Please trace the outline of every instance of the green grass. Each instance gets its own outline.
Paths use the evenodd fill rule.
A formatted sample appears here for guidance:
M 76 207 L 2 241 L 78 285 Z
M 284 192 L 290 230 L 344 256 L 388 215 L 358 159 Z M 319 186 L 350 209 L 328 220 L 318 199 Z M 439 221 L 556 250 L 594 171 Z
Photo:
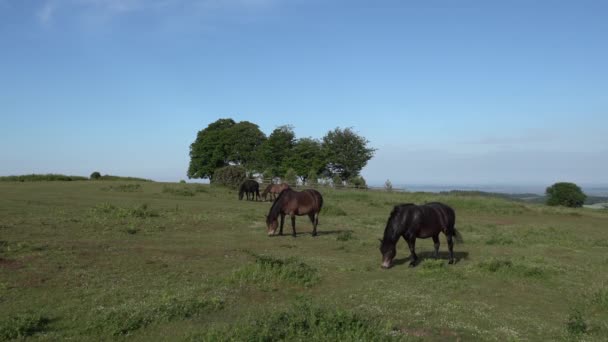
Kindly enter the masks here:
M 462 341 L 569 340 L 603 341 L 608 334 L 608 263 L 607 246 L 608 212 L 585 209 L 556 208 L 473 194 L 443 194 L 321 189 L 325 208 L 319 218 L 318 237 L 311 237 L 312 226 L 307 216 L 296 217 L 297 235 L 267 237 L 264 219 L 271 205 L 267 202 L 238 201 L 236 191 L 207 185 L 145 182 L 86 181 L 53 182 L 5 181 L 0 183 L 0 339 L 97 341 L 123 339 L 139 341 L 162 340 L 312 340 L 399 340 Z M 379 241 L 391 209 L 398 203 L 441 201 L 455 207 L 458 226 L 466 242 L 455 244 L 457 264 L 448 266 L 446 237 L 441 236 L 440 259 L 434 260 L 432 239 L 417 240 L 416 249 L 421 261 L 417 267 L 409 269 L 408 248 L 403 241 L 398 242 L 395 266 L 388 270 L 380 269 Z M 285 228 L 289 234 L 291 222 L 287 218 Z

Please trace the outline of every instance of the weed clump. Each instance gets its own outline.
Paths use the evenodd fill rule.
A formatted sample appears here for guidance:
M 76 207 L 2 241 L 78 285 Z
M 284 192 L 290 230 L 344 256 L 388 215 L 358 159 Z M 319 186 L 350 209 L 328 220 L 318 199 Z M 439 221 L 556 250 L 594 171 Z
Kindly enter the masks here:
M 256 259 L 254 265 L 249 265 L 235 272 L 232 279 L 241 282 L 252 282 L 263 286 L 272 284 L 278 281 L 308 287 L 313 285 L 319 280 L 318 271 L 314 268 L 294 257 L 285 259 L 281 259 L 269 256 L 259 255 L 253 254 Z
M 129 217 L 142 219 L 149 217 L 156 217 L 160 216 L 158 212 L 150 209 L 147 204 L 143 204 L 139 206 L 131 208 L 124 208 L 115 206 L 109 203 L 103 203 L 98 205 L 92 209 L 92 213 L 95 215 L 111 216 L 117 218 L 129 218 Z
M 347 231 L 342 231 L 337 235 L 336 240 L 339 241 L 348 241 L 354 238 L 353 236 L 353 232 L 349 230 Z
M 46 330 L 49 323 L 50 319 L 39 314 L 33 313 L 23 313 L 16 315 L 12 315 L 0 321 L 0 340 L 8 340 L 27 337 Z
M 182 196 L 187 196 L 191 197 L 195 195 L 194 191 L 188 188 L 184 187 L 177 188 L 166 186 L 164 186 L 162 192 L 165 193 L 173 195 Z
M 347 214 L 342 208 L 329 204 L 328 205 L 324 205 L 321 211 L 322 215 L 337 216 L 346 216 Z
M 485 260 L 478 263 L 478 267 L 482 270 L 488 272 L 494 273 L 498 273 L 511 274 L 526 277 L 534 277 L 539 278 L 543 277 L 547 274 L 544 269 L 538 266 L 533 266 L 521 263 L 514 263 L 510 260 L 507 259 L 491 258 L 489 260 Z
M 120 184 L 122 185 L 111 186 L 103 188 L 102 190 L 106 191 L 127 192 L 137 192 L 141 191 L 141 185 L 139 184 Z
M 113 335 L 128 335 L 137 330 L 157 322 L 167 322 L 179 319 L 186 319 L 199 316 L 208 312 L 222 310 L 224 301 L 218 298 L 197 298 L 181 299 L 173 297 L 163 299 L 158 302 L 150 302 L 126 303 L 118 307 L 106 308 L 102 308 L 98 314 L 99 320 L 93 324 L 90 328 L 94 330 L 99 330 L 111 333 Z
M 574 310 L 569 316 L 566 325 L 567 330 L 570 334 L 574 335 L 578 335 L 586 333 L 588 329 L 587 325 L 583 317 L 581 312 L 578 310 Z
M 389 341 L 397 340 L 384 329 L 379 322 L 357 314 L 337 309 L 328 309 L 300 301 L 287 310 L 262 316 L 262 318 L 254 319 L 247 324 L 233 329 L 219 330 L 215 329 L 202 334 L 191 336 L 190 341 L 208 340 L 241 341 Z

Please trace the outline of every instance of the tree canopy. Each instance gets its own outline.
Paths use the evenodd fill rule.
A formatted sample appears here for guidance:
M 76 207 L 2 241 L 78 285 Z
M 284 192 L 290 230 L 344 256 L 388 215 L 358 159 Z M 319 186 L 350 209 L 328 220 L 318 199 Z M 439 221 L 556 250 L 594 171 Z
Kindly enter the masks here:
M 231 119 L 220 119 L 210 124 L 207 128 L 198 132 L 196 140 L 190 145 L 190 155 L 191 159 L 187 175 L 190 178 L 212 178 L 215 170 L 219 168 L 233 164 L 248 167 L 256 161 L 255 151 L 266 139 L 264 133 L 259 130 L 258 126 L 250 122 L 244 121 L 237 123 Z
M 340 129 L 339 127 L 329 132 L 323 137 L 323 149 L 327 159 L 327 167 L 331 174 L 339 175 L 342 180 L 347 180 L 352 177 L 358 175 L 362 169 L 374 155 L 375 149 L 368 147 L 369 141 L 363 137 L 357 134 L 350 128 Z
M 573 183 L 563 182 L 559 182 L 554 184 L 546 189 L 547 200 L 547 204 L 553 206 L 560 205 L 570 207 L 581 207 L 584 203 L 586 199 L 586 196 L 583 192 L 579 186 Z
M 275 128 L 267 138 L 256 124 L 246 121 L 237 122 L 228 118 L 215 121 L 197 133 L 196 139 L 190 146 L 190 163 L 187 174 L 189 178 L 205 178 L 212 179 L 217 169 L 232 165 L 241 166 L 249 173 L 262 173 L 267 177 L 285 177 L 288 169 L 291 177 L 293 173 L 305 183 L 310 176 L 322 175 L 327 178 L 336 176 L 345 181 L 357 177 L 362 169 L 373 156 L 375 149 L 368 147 L 369 141 L 356 133 L 350 128 L 330 130 L 321 140 L 310 138 L 296 139 L 292 126 L 285 125 Z

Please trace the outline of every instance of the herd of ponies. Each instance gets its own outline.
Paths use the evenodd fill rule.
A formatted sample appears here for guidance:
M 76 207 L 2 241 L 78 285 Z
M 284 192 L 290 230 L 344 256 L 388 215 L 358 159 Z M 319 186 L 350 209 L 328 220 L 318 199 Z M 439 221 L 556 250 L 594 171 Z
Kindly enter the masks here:
M 415 252 L 416 239 L 433 238 L 435 259 L 439 257 L 439 235 L 442 231 L 447 239 L 449 254 L 449 265 L 455 262 L 453 250 L 454 239 L 461 240 L 461 236 L 455 228 L 455 212 L 450 206 L 439 202 L 432 202 L 420 205 L 410 203 L 395 205 L 391 212 L 385 228 L 383 237 L 380 241 L 380 251 L 382 255 L 382 262 L 381 267 L 387 269 L 391 267 L 396 254 L 396 245 L 400 237 L 404 238 L 410 250 L 409 267 L 417 266 L 419 259 Z M 279 235 L 283 235 L 283 229 L 285 216 L 290 216 L 292 227 L 292 236 L 296 237 L 295 221 L 297 216 L 307 215 L 313 226 L 312 236 L 317 236 L 317 228 L 319 221 L 319 215 L 323 206 L 323 197 L 317 190 L 311 189 L 300 191 L 293 190 L 287 183 L 275 184 L 269 184 L 260 195 L 258 182 L 254 180 L 245 180 L 239 188 L 239 201 L 245 196 L 247 200 L 265 201 L 269 198 L 273 202 L 266 218 L 267 236 Z

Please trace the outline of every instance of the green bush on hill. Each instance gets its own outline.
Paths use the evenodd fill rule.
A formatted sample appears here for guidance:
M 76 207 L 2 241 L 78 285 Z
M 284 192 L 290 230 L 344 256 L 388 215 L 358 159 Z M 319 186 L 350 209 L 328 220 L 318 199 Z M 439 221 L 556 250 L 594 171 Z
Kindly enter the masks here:
M 547 205 L 554 206 L 560 205 L 570 207 L 581 207 L 584 203 L 586 199 L 586 196 L 583 192 L 580 187 L 573 183 L 563 182 L 559 182 L 554 184 L 546 189 L 547 201 Z

